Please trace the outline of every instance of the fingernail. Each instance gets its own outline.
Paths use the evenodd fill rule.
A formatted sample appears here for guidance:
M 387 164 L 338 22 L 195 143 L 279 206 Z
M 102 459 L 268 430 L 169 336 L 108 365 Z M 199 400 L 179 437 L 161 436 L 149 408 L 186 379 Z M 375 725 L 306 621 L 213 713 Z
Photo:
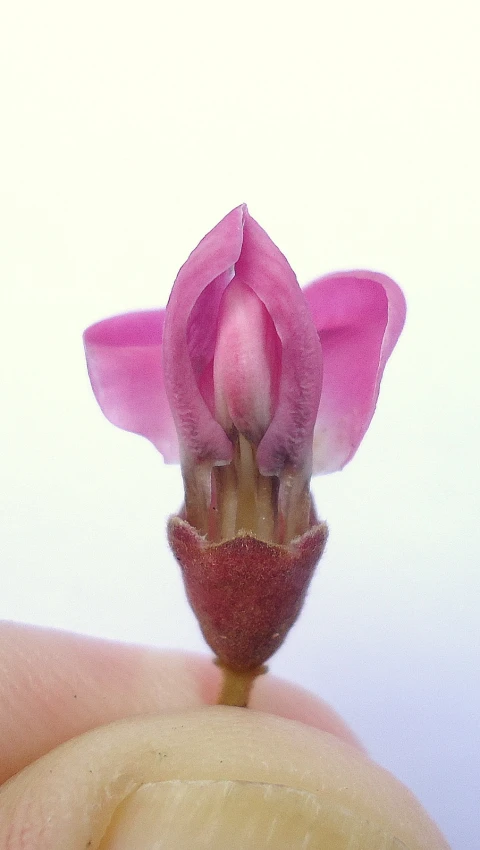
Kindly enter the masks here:
M 144 785 L 125 799 L 116 812 L 98 850 L 205 850 L 311 850 L 413 850 L 372 820 L 360 817 L 350 809 L 309 792 L 278 785 L 237 781 L 192 781 L 175 780 Z

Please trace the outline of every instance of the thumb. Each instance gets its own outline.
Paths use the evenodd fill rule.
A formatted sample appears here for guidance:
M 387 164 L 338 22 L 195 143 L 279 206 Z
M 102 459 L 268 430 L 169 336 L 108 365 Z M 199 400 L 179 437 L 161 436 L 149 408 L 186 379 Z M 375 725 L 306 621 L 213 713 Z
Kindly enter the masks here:
M 249 710 L 215 707 L 167 716 L 129 720 L 98 728 L 58 747 L 11 779 L 0 791 L 0 850 L 154 850 L 215 848 L 238 850 L 317 850 L 321 847 L 337 850 L 446 850 L 448 845 L 411 794 L 388 773 L 372 763 L 362 752 L 327 733 L 294 721 Z

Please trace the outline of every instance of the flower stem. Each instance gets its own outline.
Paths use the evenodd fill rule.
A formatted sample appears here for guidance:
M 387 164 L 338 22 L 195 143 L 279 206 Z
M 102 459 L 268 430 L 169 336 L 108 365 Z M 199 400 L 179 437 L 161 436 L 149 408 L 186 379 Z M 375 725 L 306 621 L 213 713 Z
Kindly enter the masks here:
M 250 694 L 255 678 L 260 675 L 266 673 L 268 668 L 264 665 L 256 668 L 244 671 L 236 671 L 217 660 L 214 662 L 221 668 L 223 677 L 221 689 L 217 704 L 221 705 L 241 707 L 247 707 Z

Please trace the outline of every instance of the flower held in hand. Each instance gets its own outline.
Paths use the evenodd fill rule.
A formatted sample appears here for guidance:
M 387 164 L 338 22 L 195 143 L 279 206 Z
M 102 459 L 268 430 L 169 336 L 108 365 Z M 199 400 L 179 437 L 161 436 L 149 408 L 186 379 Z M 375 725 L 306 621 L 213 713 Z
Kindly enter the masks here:
M 180 515 L 169 519 L 169 541 L 182 569 L 186 591 L 207 641 L 223 664 L 240 671 L 257 669 L 278 647 L 299 613 L 316 564 L 324 549 L 327 533 L 326 524 L 317 520 L 309 489 L 310 474 L 340 470 L 354 455 L 373 416 L 384 366 L 401 332 L 405 315 L 405 301 L 398 285 L 383 275 L 364 271 L 342 272 L 321 278 L 302 291 L 288 262 L 243 206 L 234 209 L 200 242 L 178 274 L 166 310 L 135 313 L 104 320 L 85 331 L 85 347 L 92 386 L 103 412 L 116 426 L 147 436 L 169 462 L 181 462 L 185 487 L 185 505 Z

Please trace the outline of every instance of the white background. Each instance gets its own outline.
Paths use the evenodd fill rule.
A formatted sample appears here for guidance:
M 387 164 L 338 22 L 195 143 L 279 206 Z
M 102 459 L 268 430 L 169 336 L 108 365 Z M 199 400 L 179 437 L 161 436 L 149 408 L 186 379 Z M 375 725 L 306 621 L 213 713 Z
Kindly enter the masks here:
M 108 314 L 164 305 L 177 270 L 197 242 L 226 212 L 243 200 L 290 260 L 301 282 L 338 268 L 369 267 L 386 272 L 402 284 L 410 306 L 406 330 L 387 370 L 374 422 L 353 463 L 342 473 L 314 482 L 318 509 L 330 524 L 331 540 L 299 622 L 270 669 L 315 691 L 339 709 L 376 758 L 410 786 L 443 829 L 455 850 L 475 850 L 480 829 L 479 800 L 478 558 L 479 228 L 479 16 L 475 0 L 323 3 L 298 0 L 287 6 L 273 0 L 154 2 L 20 0 L 5 6 L 0 27 L 1 148 L 0 268 L 1 616 L 160 646 L 205 649 L 187 606 L 176 566 L 165 545 L 164 521 L 181 503 L 180 475 L 144 440 L 116 430 L 100 414 L 88 384 L 81 345 L 82 328 Z

